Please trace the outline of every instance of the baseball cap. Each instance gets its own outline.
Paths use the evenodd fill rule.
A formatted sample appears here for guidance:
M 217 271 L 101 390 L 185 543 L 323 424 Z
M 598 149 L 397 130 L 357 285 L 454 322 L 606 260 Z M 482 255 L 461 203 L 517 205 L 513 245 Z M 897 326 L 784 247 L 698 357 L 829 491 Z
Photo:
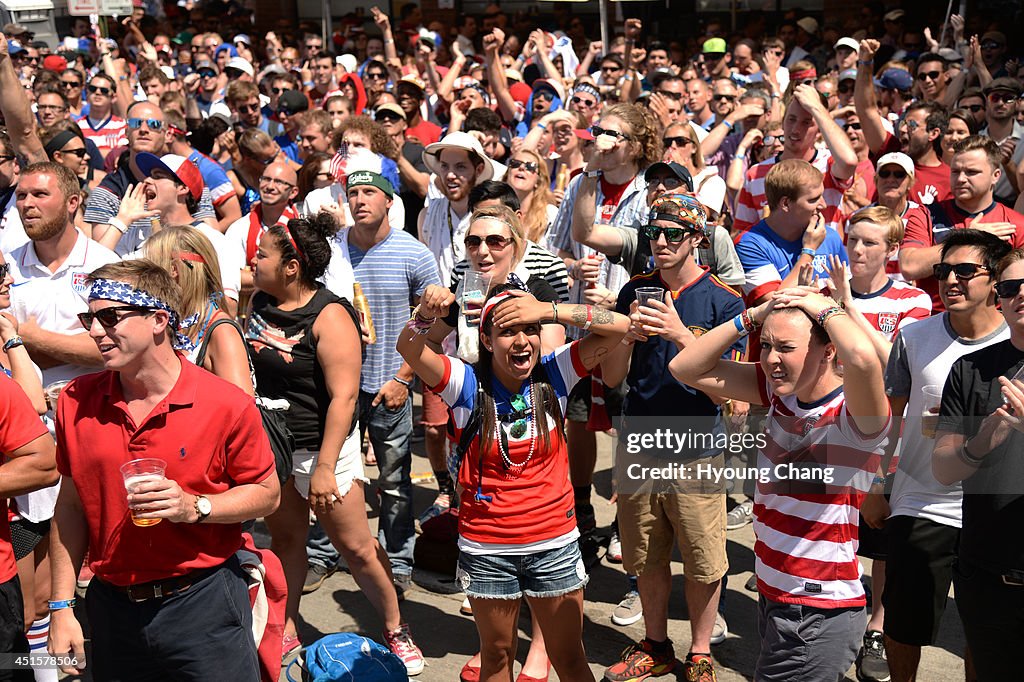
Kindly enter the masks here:
M 366 185 L 375 187 L 379 189 L 390 198 L 394 196 L 394 189 L 392 185 L 388 180 L 378 173 L 367 170 L 356 170 L 348 173 L 346 177 L 346 191 L 354 186 Z
M 19 42 L 13 40 L 8 42 L 8 54 L 12 56 L 20 54 L 26 51 L 24 47 L 21 46 Z
M 1020 95 L 1022 91 L 1020 83 L 1015 78 L 1001 77 L 993 80 L 983 88 L 983 93 L 987 95 L 992 92 L 999 91 L 1007 91 L 1012 93 L 1016 96 Z
M 209 69 L 215 71 L 213 72 L 219 73 L 219 69 L 216 63 L 211 61 L 208 59 L 200 59 L 193 64 L 193 68 L 197 71 L 205 69 Z
M 854 67 L 850 69 L 847 69 L 841 72 L 838 78 L 838 82 L 842 82 L 848 80 L 856 80 L 857 75 L 857 71 Z
M 506 78 L 522 83 L 523 79 L 522 73 L 518 70 L 514 69 L 506 69 L 505 72 Z
M 880 88 L 890 90 L 909 91 L 913 85 L 913 78 L 909 72 L 903 69 L 895 68 L 889 68 L 884 71 L 879 78 L 874 79 L 874 84 Z
M 702 50 L 702 54 L 724 54 L 727 50 L 727 46 L 724 39 L 715 37 L 709 39 L 703 43 Z
M 43 60 L 42 64 L 44 69 L 56 72 L 57 73 L 61 73 L 67 69 L 68 63 L 65 57 L 58 55 L 48 55 Z
M 905 15 L 904 11 L 900 9 L 896 9 L 889 12 L 884 15 L 883 18 L 884 21 L 897 22 L 902 20 Z
M 5 35 L 12 37 L 18 37 L 25 35 L 34 36 L 34 33 L 25 26 L 17 23 L 13 23 L 4 24 L 2 31 Z
M 175 177 L 181 184 L 185 186 L 196 201 L 200 200 L 204 187 L 203 179 L 198 167 L 186 158 L 179 155 L 169 154 L 159 157 L 153 154 L 145 152 L 137 155 L 136 160 L 139 169 L 145 177 L 150 177 L 154 170 L 161 169 Z
M 886 154 L 879 158 L 876 164 L 876 171 L 881 169 L 887 165 L 897 165 L 907 172 L 908 175 L 915 175 L 915 169 L 912 159 L 907 155 L 901 152 L 893 152 Z
M 403 120 L 407 120 L 407 116 L 404 110 L 398 104 L 392 103 L 386 103 L 377 106 L 375 113 L 375 118 L 382 112 L 386 111 L 400 116 Z
M 419 92 L 416 92 L 416 96 L 422 99 L 425 93 L 425 85 L 423 81 L 415 75 L 409 74 L 400 79 L 396 85 L 396 90 L 400 89 L 404 86 L 407 88 L 411 88 Z
M 683 166 L 675 162 L 657 162 L 648 167 L 644 174 L 644 180 L 649 182 L 652 175 L 657 172 L 667 170 L 685 183 L 687 190 L 692 192 L 693 188 L 693 182 L 691 173 Z
M 1005 46 L 1007 41 L 1005 34 L 999 31 L 989 31 L 984 33 L 981 39 L 980 43 L 985 44 L 983 43 L 991 41 L 997 43 L 1001 46 Z
M 276 113 L 284 113 L 292 115 L 309 110 L 309 100 L 302 92 L 295 90 L 287 90 L 281 94 L 278 100 L 277 109 Z
M 232 45 L 224 43 L 217 47 L 214 53 L 214 58 L 217 58 L 222 52 L 227 51 L 229 55 L 229 57 L 233 58 L 238 56 L 237 49 Z
M 232 39 L 232 43 L 235 44 L 241 43 L 251 47 L 252 44 L 249 36 L 245 34 L 238 34 Z
M 815 34 L 818 30 L 818 23 L 816 19 L 808 16 L 800 19 L 796 22 L 797 26 L 804 30 L 807 34 Z
M 230 69 L 234 69 L 246 74 L 253 78 L 255 73 L 252 64 L 242 57 L 232 57 L 225 65 L 225 70 Z
M 838 49 L 840 47 L 847 47 L 855 52 L 859 52 L 859 42 L 853 38 L 849 37 L 842 37 L 834 44 L 834 49 Z
M 532 82 L 532 91 L 536 92 L 540 89 L 546 87 L 552 91 L 561 101 L 565 102 L 565 93 L 564 86 L 552 79 L 540 78 Z

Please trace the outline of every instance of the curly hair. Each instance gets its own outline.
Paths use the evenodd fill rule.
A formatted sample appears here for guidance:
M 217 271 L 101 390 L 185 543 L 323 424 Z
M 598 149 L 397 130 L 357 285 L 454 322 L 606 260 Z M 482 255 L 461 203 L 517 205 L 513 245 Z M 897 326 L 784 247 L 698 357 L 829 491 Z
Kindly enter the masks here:
M 399 151 L 394 141 L 381 124 L 376 122 L 364 115 L 350 116 L 334 130 L 333 146 L 337 149 L 341 148 L 345 132 L 352 130 L 364 134 L 370 142 L 371 151 L 397 162 Z
M 280 250 L 283 264 L 294 259 L 301 265 L 301 281 L 313 290 L 319 286 L 318 280 L 325 274 L 331 258 L 330 240 L 339 228 L 335 218 L 324 211 L 314 216 L 288 220 L 287 229 L 279 225 L 270 228 L 266 233 L 273 238 L 276 247 Z
M 630 142 L 632 157 L 640 169 L 644 169 L 661 159 L 663 151 L 663 146 L 660 134 L 660 126 L 656 117 L 649 109 L 634 104 L 618 103 L 607 108 L 600 116 L 601 121 L 614 117 L 624 124 L 626 131 L 632 138 Z

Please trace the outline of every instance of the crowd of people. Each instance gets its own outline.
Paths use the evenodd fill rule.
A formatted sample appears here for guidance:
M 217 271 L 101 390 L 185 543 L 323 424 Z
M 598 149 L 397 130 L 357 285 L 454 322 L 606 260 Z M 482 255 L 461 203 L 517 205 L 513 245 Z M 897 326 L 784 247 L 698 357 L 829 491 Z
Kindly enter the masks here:
M 927 25 L 898 8 L 869 2 L 843 22 L 823 23 L 801 12 L 743 14 L 739 31 L 712 20 L 685 37 L 626 18 L 605 46 L 587 16 L 507 14 L 496 3 L 447 25 L 407 2 L 394 18 L 373 7 L 332 25 L 286 23 L 257 36 L 260 18 L 237 3 L 178 4 L 139 0 L 128 18 L 74 19 L 59 45 L 38 41 L 26 26 L 7 24 L 0 39 L 0 328 L 0 492 L 8 511 L 0 523 L 0 652 L 51 654 L 68 674 L 87 664 L 93 679 L 212 679 L 230 655 L 233 680 L 274 680 L 300 649 L 301 596 L 317 590 L 343 561 L 379 617 L 383 643 L 413 676 L 426 668 L 401 604 L 411 588 L 418 531 L 458 514 L 458 562 L 453 575 L 479 631 L 479 652 L 462 666 L 461 681 L 513 680 L 520 604 L 526 600 L 533 622 L 529 653 L 516 681 L 594 679 L 583 643 L 587 572 L 600 557 L 624 567 L 623 596 L 611 615 L 617 626 L 643 622 L 644 635 L 603 672 L 608 682 L 635 682 L 679 670 L 691 682 L 715 681 L 714 647 L 730 636 L 722 606 L 729 570 L 726 533 L 753 523 L 759 652 L 753 679 L 835 682 L 852 668 L 861 682 L 914 681 L 924 647 L 935 644 L 951 584 L 965 635 L 965 680 L 1011 680 L 1024 662 L 1024 543 L 1016 530 L 1024 514 L 1024 143 L 1024 76 L 1002 18 L 952 15 Z M 631 449 L 651 430 L 686 426 L 757 437 L 741 452 L 689 443 L 669 454 Z M 598 529 L 592 496 L 600 431 L 614 437 L 616 523 Z M 680 660 L 668 634 L 673 548 L 682 558 L 690 640 Z M 438 489 L 426 509 L 413 505 L 412 444 L 419 433 Z M 633 480 L 631 464 L 666 462 L 718 473 L 713 479 Z M 0 680 L 57 680 L 57 667 L 0 669 Z M 271 547 L 258 548 L 247 531 L 265 521 Z M 769 472 L 719 485 L 725 470 Z M 376 537 L 367 518 L 366 501 L 378 510 Z

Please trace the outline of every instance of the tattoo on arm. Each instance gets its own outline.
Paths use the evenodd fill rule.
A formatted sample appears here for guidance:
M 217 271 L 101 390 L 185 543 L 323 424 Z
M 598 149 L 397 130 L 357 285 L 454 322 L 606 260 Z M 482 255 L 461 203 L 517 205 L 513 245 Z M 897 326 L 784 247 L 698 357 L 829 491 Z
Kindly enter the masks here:
M 599 346 L 588 352 L 583 350 L 580 355 L 580 359 L 586 367 L 596 367 L 608 353 L 608 348 L 603 346 Z
M 571 314 L 571 322 L 576 326 L 581 326 L 586 323 L 587 317 L 586 305 L 577 305 L 573 307 Z
M 595 324 L 611 324 L 614 319 L 612 312 L 602 308 L 598 308 L 594 313 L 592 322 Z

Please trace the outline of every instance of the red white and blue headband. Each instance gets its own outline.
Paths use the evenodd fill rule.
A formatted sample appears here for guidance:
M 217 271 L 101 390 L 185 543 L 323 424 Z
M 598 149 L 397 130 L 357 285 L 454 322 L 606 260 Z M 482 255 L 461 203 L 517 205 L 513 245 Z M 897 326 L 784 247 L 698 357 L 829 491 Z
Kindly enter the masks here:
M 187 328 L 198 322 L 198 313 L 191 316 L 179 322 L 178 315 L 169 304 L 147 292 L 137 289 L 125 282 L 106 279 L 95 279 L 92 284 L 88 298 L 90 302 L 96 300 L 110 300 L 141 308 L 158 309 L 167 312 L 169 316 L 169 325 L 175 333 L 174 349 L 190 351 L 195 347 L 193 342 L 179 330 Z

